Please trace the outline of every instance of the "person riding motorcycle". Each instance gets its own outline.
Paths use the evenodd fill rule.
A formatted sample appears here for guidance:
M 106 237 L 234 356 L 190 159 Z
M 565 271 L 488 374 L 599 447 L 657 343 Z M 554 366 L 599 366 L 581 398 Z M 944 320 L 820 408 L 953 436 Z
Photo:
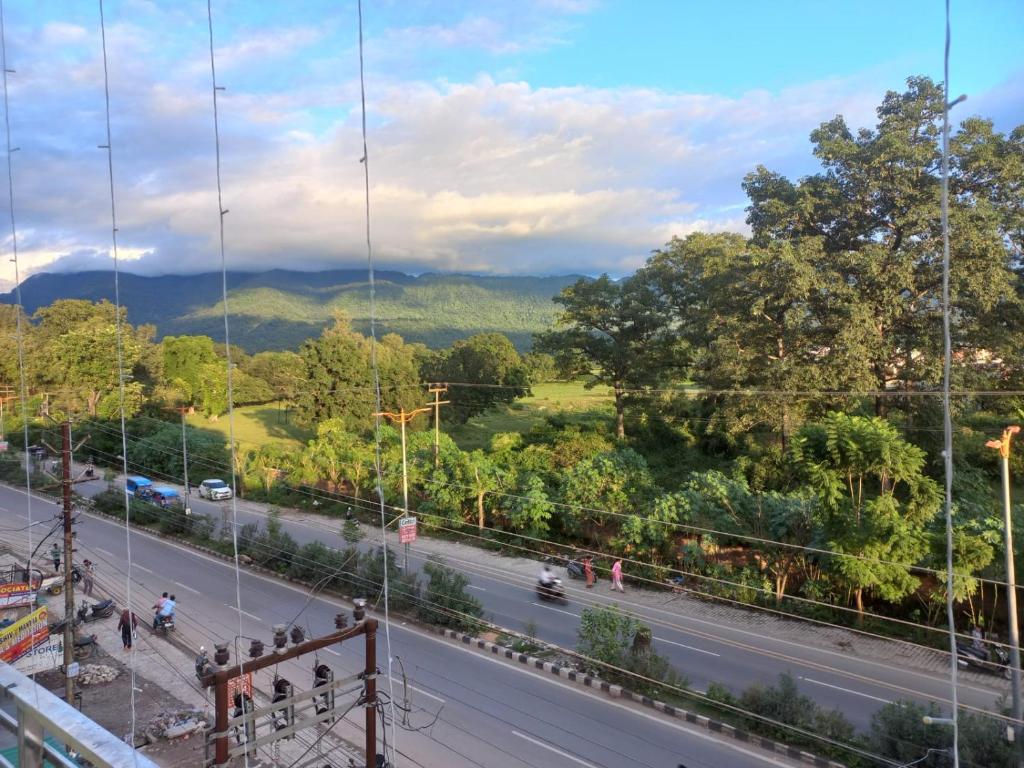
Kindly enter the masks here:
M 158 628 L 160 625 L 169 620 L 173 623 L 176 603 L 175 596 L 171 595 L 165 599 L 162 597 L 158 603 L 153 625 L 154 629 Z
M 548 565 L 545 564 L 539 577 L 539 584 L 544 587 L 550 587 L 554 582 L 556 577 Z

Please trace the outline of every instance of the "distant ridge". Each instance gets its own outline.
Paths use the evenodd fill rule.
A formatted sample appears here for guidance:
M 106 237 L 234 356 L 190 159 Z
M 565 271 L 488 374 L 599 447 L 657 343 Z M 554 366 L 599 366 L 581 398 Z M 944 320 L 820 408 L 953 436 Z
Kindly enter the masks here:
M 376 271 L 378 333 L 396 332 L 410 342 L 420 342 L 436 349 L 478 332 L 498 331 L 506 333 L 521 351 L 529 348 L 533 334 L 551 326 L 558 310 L 551 298 L 580 276 L 533 277 L 523 276 L 508 277 L 434 273 L 414 276 L 395 271 Z M 351 315 L 355 329 L 369 331 L 369 298 L 366 270 L 333 270 L 317 272 L 271 270 L 260 272 L 228 272 L 227 277 L 232 342 L 251 352 L 273 349 L 296 349 L 307 337 L 317 336 L 338 309 Z M 132 324 L 155 324 L 158 336 L 204 333 L 222 342 L 221 274 L 142 276 L 121 272 L 120 293 Z M 37 273 L 21 283 L 22 300 L 29 315 L 58 299 L 113 300 L 113 273 L 109 271 L 88 271 L 73 273 Z M 15 302 L 13 291 L 0 295 L 0 302 L 10 304 Z

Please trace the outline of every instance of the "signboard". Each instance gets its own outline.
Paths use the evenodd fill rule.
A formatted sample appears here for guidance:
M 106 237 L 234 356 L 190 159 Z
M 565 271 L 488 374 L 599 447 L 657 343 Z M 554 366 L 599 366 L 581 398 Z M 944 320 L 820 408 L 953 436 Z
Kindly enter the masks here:
M 252 699 L 253 693 L 253 672 L 248 672 L 238 677 L 232 678 L 227 681 L 227 697 L 229 706 L 234 706 L 234 696 L 238 693 L 242 693 Z
M 414 542 L 416 538 L 417 526 L 417 517 L 406 517 L 400 519 L 398 524 L 399 538 L 400 543 L 407 544 Z
M 72 662 L 67 666 L 66 675 L 69 678 L 74 678 L 79 675 L 80 667 L 79 663 L 77 662 Z
M 4 440 L 0 440 L 0 452 L 4 452 L 8 451 L 9 447 L 9 445 L 8 441 Z
M 36 589 L 37 585 L 30 584 L 25 582 L 13 582 L 9 583 L 0 584 L 0 608 L 10 608 L 24 606 L 30 606 L 35 603 L 36 597 Z
M 0 661 L 11 663 L 27 654 L 38 645 L 45 643 L 49 638 L 49 632 L 46 606 L 42 606 L 26 616 L 0 631 Z
M 50 634 L 46 642 L 35 647 L 28 653 L 20 657 L 13 665 L 16 669 L 24 674 L 29 675 L 56 669 L 63 663 L 63 634 Z

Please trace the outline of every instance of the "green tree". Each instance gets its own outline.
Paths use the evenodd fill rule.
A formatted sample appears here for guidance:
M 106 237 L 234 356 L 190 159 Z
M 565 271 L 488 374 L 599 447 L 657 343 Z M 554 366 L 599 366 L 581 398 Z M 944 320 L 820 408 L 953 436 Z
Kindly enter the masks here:
M 616 418 L 616 433 L 620 440 L 625 438 L 625 409 L 629 390 L 654 384 L 671 372 L 672 367 L 681 362 L 680 346 L 658 304 L 656 294 L 643 279 L 636 277 L 614 282 L 607 274 L 595 280 L 584 278 L 565 288 L 554 300 L 564 307 L 557 320 L 557 329 L 537 336 L 535 347 L 539 350 L 584 361 L 590 373 L 586 386 L 607 385 L 613 389 Z
M 424 565 L 423 570 L 427 577 L 427 583 L 423 589 L 423 598 L 420 608 L 421 618 L 430 623 L 462 630 L 474 630 L 480 626 L 479 620 L 483 613 L 481 603 L 466 590 L 469 581 L 467 577 L 445 565 L 443 560 L 432 555 Z
M 593 541 L 599 545 L 618 532 L 623 517 L 647 508 L 657 491 L 644 458 L 631 448 L 620 448 L 582 460 L 571 467 L 565 475 L 561 491 L 563 501 L 570 506 L 580 508 L 574 514 L 587 529 Z M 570 530 L 574 529 L 573 521 L 566 521 Z
M 209 371 L 206 366 L 216 363 L 218 359 L 212 338 L 205 336 L 167 336 L 161 342 L 163 362 L 163 373 L 165 381 L 179 391 L 184 402 L 192 405 L 198 401 L 204 378 Z
M 549 522 L 554 508 L 543 480 L 537 475 L 523 472 L 518 479 L 514 495 L 506 503 L 505 512 L 509 525 L 513 531 L 532 537 L 545 538 L 549 531 Z
M 877 111 L 877 127 L 852 132 L 841 115 L 821 125 L 810 137 L 824 170 L 794 183 L 760 166 L 743 183 L 751 202 L 748 219 L 756 242 L 764 246 L 773 241 L 819 241 L 827 259 L 821 298 L 831 314 L 841 317 L 846 326 L 843 343 L 846 353 L 863 362 L 876 390 L 934 385 L 941 373 L 942 341 L 940 333 L 941 231 L 939 224 L 941 133 L 944 97 L 941 86 L 924 77 L 912 77 L 905 93 L 888 92 Z M 951 140 L 950 221 L 952 253 L 951 294 L 956 305 L 954 339 L 961 367 L 972 364 L 974 350 L 987 349 L 1009 359 L 1010 350 L 1019 348 L 1020 330 L 1000 335 L 1004 317 L 1019 312 L 1015 266 L 1024 245 L 1019 194 L 1010 192 L 1024 184 L 1024 130 L 1018 128 L 1008 137 L 993 131 L 991 122 L 974 117 L 961 124 Z M 885 401 L 879 397 L 875 405 L 881 413 Z
M 501 333 L 483 333 L 455 342 L 450 349 L 429 358 L 423 372 L 424 379 L 440 382 L 452 382 L 447 397 L 451 402 L 450 419 L 460 423 L 500 403 L 508 403 L 529 393 L 529 370 L 509 339 Z
M 875 591 L 885 600 L 896 601 L 912 592 L 918 583 L 908 570 L 926 555 L 929 543 L 927 528 L 941 505 L 941 493 L 936 482 L 924 474 L 924 451 L 905 441 L 891 424 L 878 418 L 831 413 L 819 424 L 807 424 L 793 441 L 790 458 L 800 477 L 819 496 L 828 549 L 851 556 L 830 558 L 829 566 L 835 575 L 852 590 L 858 612 L 863 614 L 865 590 Z
M 301 382 L 300 374 L 302 367 L 302 359 L 296 352 L 287 351 L 266 351 L 257 353 L 245 361 L 243 368 L 244 372 L 267 383 L 274 398 L 293 402 Z

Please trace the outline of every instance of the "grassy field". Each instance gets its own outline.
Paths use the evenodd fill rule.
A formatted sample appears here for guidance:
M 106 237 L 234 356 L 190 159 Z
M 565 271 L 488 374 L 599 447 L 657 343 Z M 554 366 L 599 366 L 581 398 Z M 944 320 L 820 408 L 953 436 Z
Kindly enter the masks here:
M 612 417 L 612 397 L 610 389 L 601 386 L 588 390 L 580 382 L 557 382 L 534 385 L 532 396 L 518 400 L 510 405 L 503 405 L 476 416 L 464 424 L 452 427 L 446 430 L 463 451 L 487 447 L 493 434 L 504 432 L 527 432 L 535 426 L 541 424 L 547 416 L 557 413 L 565 416 L 568 421 L 585 422 L 594 419 L 608 419 Z
M 234 410 L 234 429 L 235 439 L 244 446 L 258 446 L 273 442 L 297 447 L 302 446 L 311 438 L 311 434 L 294 423 L 293 414 L 288 418 L 283 406 L 273 404 L 239 407 Z M 228 431 L 228 419 L 226 415 L 214 422 L 197 413 L 188 417 L 188 423 L 195 427 L 222 432 L 226 438 Z

